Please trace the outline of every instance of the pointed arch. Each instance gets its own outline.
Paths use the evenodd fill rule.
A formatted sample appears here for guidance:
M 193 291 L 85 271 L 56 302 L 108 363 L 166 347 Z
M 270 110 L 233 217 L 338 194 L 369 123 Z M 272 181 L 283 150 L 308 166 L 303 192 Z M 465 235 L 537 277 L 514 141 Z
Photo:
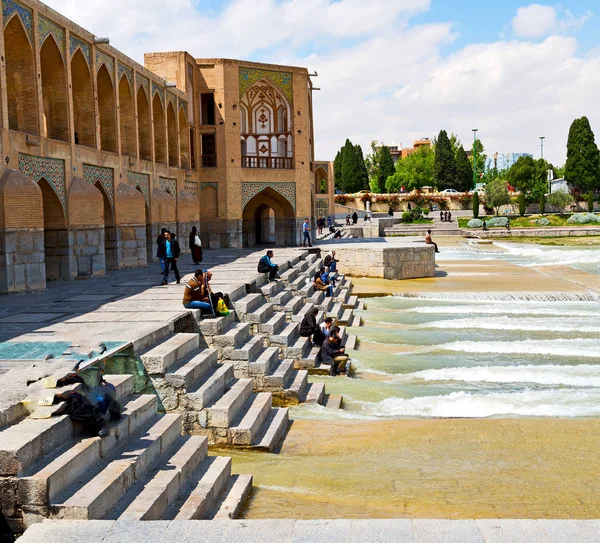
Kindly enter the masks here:
M 185 110 L 182 106 L 179 110 L 179 134 L 180 150 L 181 168 L 186 169 L 190 169 L 189 152 L 190 147 L 189 142 L 189 136 L 188 123 Z
M 179 163 L 179 150 L 178 139 L 177 120 L 172 102 L 169 102 L 167 108 L 167 121 L 168 143 L 168 164 L 172 167 L 178 167 Z
M 4 31 L 4 39 L 6 66 L 7 98 L 9 129 L 27 132 L 39 136 L 38 112 L 36 89 L 36 83 L 33 52 L 29 39 L 20 18 L 15 14 L 12 19 L 8 22 Z
M 115 96 L 112 79 L 105 64 L 103 64 L 98 71 L 97 79 L 98 97 L 98 104 L 100 123 L 100 135 L 101 149 L 110 152 L 117 153 L 117 138 L 116 119 Z
M 279 245 L 290 245 L 294 243 L 295 237 L 295 213 L 292 204 L 280 193 L 270 187 L 265 187 L 252 197 L 243 208 L 243 246 L 252 246 L 263 243 L 275 243 Z
M 166 165 L 167 163 L 166 136 L 165 129 L 165 118 L 163 106 L 159 94 L 155 93 L 152 101 L 154 128 L 154 141 L 155 161 Z
M 65 212 L 60 199 L 52 185 L 43 176 L 37 183 L 41 190 L 43 203 L 44 233 L 45 263 L 47 280 L 53 280 L 70 279 L 70 274 L 68 256 L 64 256 L 64 246 L 65 240 L 68 244 L 68 235 L 66 229 L 66 221 Z
M 137 110 L 138 132 L 138 138 L 140 158 L 143 160 L 152 161 L 152 137 L 150 115 L 149 100 L 143 85 L 140 85 L 137 92 Z
M 71 63 L 72 88 L 74 123 L 74 142 L 89 147 L 96 147 L 95 126 L 95 115 L 92 79 L 89 66 L 80 48 L 78 48 L 72 57 Z
M 42 45 L 40 53 L 43 106 L 44 126 L 43 135 L 48 138 L 69 142 L 69 132 L 66 79 L 66 71 L 62 55 L 53 35 L 49 34 Z
M 133 93 L 127 75 L 123 74 L 119 82 L 119 118 L 121 138 L 121 154 L 127 155 L 133 157 L 137 156 L 134 106 Z

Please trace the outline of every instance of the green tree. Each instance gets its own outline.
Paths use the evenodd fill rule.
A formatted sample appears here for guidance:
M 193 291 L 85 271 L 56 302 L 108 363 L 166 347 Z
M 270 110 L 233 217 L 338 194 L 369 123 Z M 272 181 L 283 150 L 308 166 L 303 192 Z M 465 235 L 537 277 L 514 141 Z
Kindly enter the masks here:
M 548 170 L 553 170 L 552 165 L 543 159 L 534 160 L 531 156 L 525 156 L 518 159 L 516 163 L 511 166 L 506 175 L 508 182 L 524 194 L 528 202 L 533 202 L 539 200 L 540 195 L 547 193 L 547 182 Z
M 541 215 L 544 215 L 545 213 L 545 205 L 546 201 L 545 194 L 542 194 L 540 197 L 540 211 Z
M 416 151 L 405 158 L 397 161 L 396 168 L 396 172 L 386 180 L 386 187 L 388 192 L 399 192 L 402 186 L 409 191 L 432 185 L 433 181 L 434 165 L 434 151 L 428 146 L 422 146 Z
M 357 192 L 361 190 L 369 189 L 369 184 L 368 173 L 363 153 L 361 146 L 357 144 L 354 147 L 354 162 L 356 166 L 356 170 L 357 174 L 354 180 L 354 187 L 353 192 Z
M 567 192 L 560 190 L 550 194 L 548 197 L 548 203 L 557 211 L 563 211 L 565 208 L 573 203 L 573 197 Z
M 593 192 L 590 191 L 588 194 L 587 199 L 587 203 L 588 211 L 589 213 L 593 213 L 594 197 Z
M 434 184 L 438 190 L 442 190 L 450 188 L 457 189 L 457 175 L 456 160 L 450 140 L 445 130 L 441 130 L 436 141 L 435 146 L 434 173 Z
M 519 213 L 522 218 L 525 215 L 526 211 L 526 202 L 525 193 L 521 192 L 518 199 L 519 205 Z
M 462 145 L 458 149 L 456 155 L 456 190 L 463 192 L 465 192 L 472 188 L 473 182 L 473 168 Z
M 485 170 L 485 165 L 487 160 L 487 156 L 485 153 L 485 149 L 480 139 L 476 139 L 474 145 L 474 149 L 476 156 L 476 168 L 477 178 L 478 182 L 483 178 Z M 472 166 L 474 163 L 474 156 L 472 152 L 470 159 Z
M 353 145 L 348 138 L 344 145 L 338 153 L 334 161 L 334 175 L 336 188 L 349 193 L 353 193 L 368 188 L 368 174 L 360 145 Z
M 567 181 L 574 184 L 582 193 L 595 190 L 600 186 L 600 155 L 591 126 L 586 116 L 574 120 L 570 128 L 567 145 L 567 160 L 565 166 L 565 177 Z
M 348 138 L 344 145 L 337 154 L 334 163 L 334 171 L 335 187 L 344 192 L 348 192 L 346 180 L 344 177 L 344 166 L 347 161 L 352 160 L 354 152 L 354 147 Z
M 369 183 L 372 192 L 379 193 L 383 193 L 386 189 L 386 181 L 389 176 L 395 174 L 395 168 L 393 160 L 388 147 L 384 145 L 377 146 L 377 142 L 372 142 L 371 147 L 371 153 L 365 160 L 369 177 Z
M 478 219 L 479 215 L 479 206 L 480 208 L 479 196 L 478 192 L 474 192 L 472 201 L 473 209 L 473 217 Z
M 510 203 L 510 198 L 505 180 L 499 179 L 495 179 L 486 184 L 485 190 L 486 198 L 486 205 L 494 208 L 497 216 L 499 206 Z

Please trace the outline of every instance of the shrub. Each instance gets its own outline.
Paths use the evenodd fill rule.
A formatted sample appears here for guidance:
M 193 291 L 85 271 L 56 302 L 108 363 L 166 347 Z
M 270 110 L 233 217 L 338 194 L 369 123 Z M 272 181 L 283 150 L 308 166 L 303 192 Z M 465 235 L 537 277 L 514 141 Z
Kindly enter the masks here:
M 526 211 L 526 202 L 525 195 L 522 191 L 519 195 L 518 201 L 519 205 L 519 213 L 522 218 L 525 215 Z
M 600 222 L 600 216 L 592 213 L 585 214 L 575 214 L 570 217 L 567 222 L 571 224 L 587 224 L 591 223 Z
M 593 193 L 591 190 L 588 194 L 587 199 L 587 203 L 588 211 L 589 213 L 593 213 L 593 206 L 594 202 L 593 197 Z
M 473 216 L 476 220 L 479 216 L 479 205 L 480 207 L 479 199 L 479 195 L 476 191 L 473 195 L 472 203 L 473 209 Z
M 547 226 L 551 224 L 549 220 L 545 217 L 543 217 L 541 218 L 536 220 L 535 223 L 541 226 Z
M 368 202 L 372 202 L 373 200 L 373 199 L 370 193 L 365 193 L 361 195 L 360 200 L 365 204 Z
M 573 197 L 568 193 L 564 191 L 558 191 L 550 194 L 548 198 L 548 203 L 554 208 L 559 211 L 565 210 L 564 209 L 573 203 Z
M 477 218 L 475 218 L 468 221 L 467 226 L 469 228 L 478 228 L 482 227 L 483 223 L 482 221 Z
M 422 218 L 422 209 L 418 207 L 416 207 L 410 211 L 407 211 L 402 214 L 402 221 L 406 223 L 411 223 Z
M 545 202 L 546 202 L 544 193 L 540 197 L 540 211 L 541 215 L 544 215 L 545 211 Z
M 492 218 L 487 221 L 487 226 L 490 227 L 506 227 L 509 221 L 510 220 L 506 217 L 496 217 Z
M 354 200 L 354 197 L 347 195 L 336 195 L 335 198 L 335 203 L 342 205 L 345 205 L 350 201 Z

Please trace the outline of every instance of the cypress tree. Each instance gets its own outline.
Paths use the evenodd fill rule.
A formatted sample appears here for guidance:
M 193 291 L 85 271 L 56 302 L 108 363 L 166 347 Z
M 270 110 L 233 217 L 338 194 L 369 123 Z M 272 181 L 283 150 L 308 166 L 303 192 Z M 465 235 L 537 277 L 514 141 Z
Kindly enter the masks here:
M 479 209 L 480 205 L 478 192 L 474 192 L 472 201 L 473 209 L 473 216 L 474 218 L 478 218 L 479 214 Z
M 587 203 L 588 211 L 589 213 L 593 213 L 593 206 L 594 202 L 593 197 L 593 192 L 590 191 L 588 194 L 587 199 Z
M 434 183 L 439 191 L 449 188 L 457 188 L 456 158 L 455 158 L 451 143 L 445 130 L 441 130 L 438 136 L 435 147 L 434 176 Z
M 544 215 L 545 213 L 545 203 L 546 201 L 545 196 L 543 193 L 540 197 L 540 211 L 541 215 Z
M 356 165 L 357 170 L 356 187 L 355 191 L 365 190 L 369 190 L 369 185 L 368 172 L 363 153 L 361 146 L 357 144 L 354 148 L 354 154 Z
M 473 181 L 473 170 L 472 165 L 462 145 L 457 149 L 456 156 L 456 190 L 463 192 L 467 191 L 472 187 Z
M 565 166 L 565 179 L 576 186 L 582 192 L 594 191 L 600 185 L 600 155 L 591 126 L 586 116 L 574 120 L 570 128 L 567 145 L 567 160 Z
M 343 146 L 338 152 L 334 160 L 334 174 L 335 188 L 343 191 L 342 187 L 343 183 L 342 180 L 343 158 Z
M 388 147 L 384 145 L 380 148 L 379 152 L 378 189 L 380 189 L 376 192 L 382 193 L 385 190 L 387 178 L 395 174 L 395 166 L 391 155 Z
M 525 214 L 526 210 L 526 203 L 524 191 L 519 194 L 519 213 L 522 218 Z

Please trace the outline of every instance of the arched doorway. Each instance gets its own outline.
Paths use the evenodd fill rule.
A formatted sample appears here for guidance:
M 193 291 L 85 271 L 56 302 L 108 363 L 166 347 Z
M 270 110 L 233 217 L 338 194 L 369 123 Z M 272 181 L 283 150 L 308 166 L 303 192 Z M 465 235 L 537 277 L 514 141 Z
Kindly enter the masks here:
M 147 261 L 149 265 L 154 259 L 154 240 L 152 230 L 152 225 L 150 219 L 150 210 L 147 201 L 144 196 L 145 204 L 145 213 L 146 235 L 146 239 Z M 139 186 L 135 187 L 143 196 L 143 193 Z
M 75 143 L 95 148 L 95 124 L 94 120 L 95 116 L 94 108 L 93 89 L 91 75 L 86 59 L 79 48 L 73 56 L 71 62 L 72 85 L 74 124 L 74 139 Z
M 114 89 L 112 79 L 104 63 L 99 70 L 97 78 L 98 94 L 98 103 L 100 122 L 100 132 L 101 150 L 117 153 L 117 147 L 116 112 Z
M 67 106 L 66 72 L 63 58 L 52 34 L 49 34 L 42 46 L 40 53 L 44 124 L 44 137 L 69 142 L 69 132 Z
M 109 199 L 100 181 L 96 181 L 94 185 L 101 193 L 103 198 L 104 220 L 105 255 L 105 263 L 106 269 L 115 269 L 118 267 L 117 244 L 117 236 L 114 212 Z
M 44 224 L 44 240 L 45 254 L 46 280 L 58 280 L 70 278 L 69 260 L 69 255 L 62 254 L 70 246 L 69 237 L 69 233 L 66 228 L 66 221 L 63 207 L 56 193 L 50 184 L 43 177 L 38 183 L 42 192 Z
M 289 201 L 276 191 L 271 188 L 267 187 L 253 197 L 246 205 L 243 210 L 243 246 L 254 246 L 264 244 L 295 245 L 295 212 Z
M 152 161 L 152 149 L 151 128 L 149 103 L 147 95 L 142 85 L 140 85 L 137 94 L 138 124 L 138 134 L 140 158 L 143 160 Z

